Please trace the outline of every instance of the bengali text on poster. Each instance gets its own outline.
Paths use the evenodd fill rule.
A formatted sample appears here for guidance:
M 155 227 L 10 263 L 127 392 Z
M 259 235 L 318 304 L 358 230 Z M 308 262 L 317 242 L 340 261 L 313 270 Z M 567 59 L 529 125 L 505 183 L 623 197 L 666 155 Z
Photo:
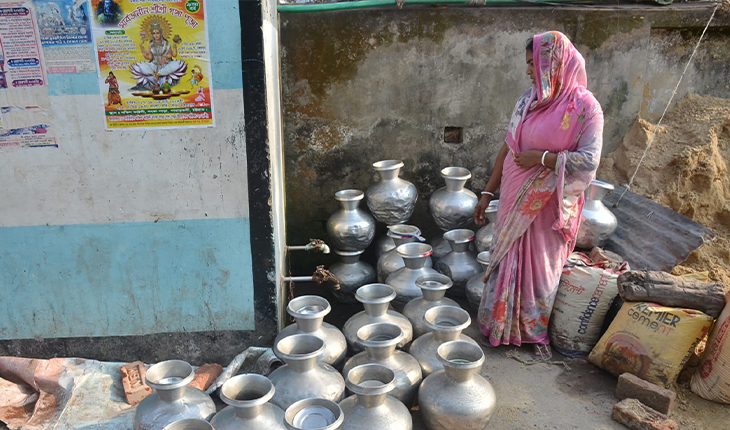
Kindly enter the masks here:
M 164 1 L 124 0 L 91 0 L 92 22 L 99 73 L 99 84 L 102 91 L 107 129 L 146 128 L 210 127 L 214 125 L 210 66 L 204 0 L 168 0 Z

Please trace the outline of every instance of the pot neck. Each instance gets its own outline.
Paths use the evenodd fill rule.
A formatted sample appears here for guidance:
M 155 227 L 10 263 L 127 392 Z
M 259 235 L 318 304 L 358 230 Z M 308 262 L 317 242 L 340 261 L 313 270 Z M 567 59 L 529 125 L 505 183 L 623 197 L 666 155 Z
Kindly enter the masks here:
M 359 200 L 356 200 L 352 201 L 340 201 L 340 203 L 345 211 L 355 211 L 358 209 L 360 201 Z
M 234 407 L 235 416 L 246 419 L 251 419 L 255 418 L 261 414 L 263 410 L 264 404 L 259 405 L 244 407 Z
M 445 296 L 446 290 L 432 290 L 422 289 L 423 298 L 427 301 L 432 302 L 436 302 L 442 300 Z
M 312 356 L 314 357 L 302 358 L 293 358 L 289 357 L 286 361 L 286 363 L 291 371 L 295 373 L 304 373 L 309 371 L 313 369 L 317 366 L 317 362 L 318 356 Z
M 366 314 L 372 317 L 377 317 L 385 315 L 389 307 L 390 302 L 386 302 L 384 303 L 363 303 L 364 308 Z
M 435 329 L 432 331 L 434 340 L 440 344 L 448 341 L 459 340 L 462 330 L 443 330 Z
M 357 404 L 367 408 L 374 408 L 383 405 L 387 397 L 387 393 L 382 393 L 384 394 L 370 395 L 357 394 Z
M 416 242 L 419 240 L 414 237 L 410 237 L 392 238 L 394 243 L 395 243 L 396 247 L 400 245 L 408 243 Z M 395 250 L 391 251 L 395 253 L 397 254 Z
M 446 190 L 450 192 L 459 192 L 463 190 L 466 183 L 468 179 L 458 179 L 446 177 L 445 180 Z
M 457 243 L 453 241 L 448 241 L 450 246 L 452 250 L 452 252 L 460 253 L 467 252 L 469 248 L 470 242 L 467 242 Z
M 452 367 L 444 364 L 444 369 L 447 377 L 452 380 L 459 382 L 466 382 L 472 379 L 475 373 L 479 369 L 475 368 L 466 368 L 468 369 Z
M 379 176 L 381 181 L 386 181 L 393 180 L 397 178 L 398 178 L 401 168 L 394 168 L 396 169 L 380 170 L 376 170 Z
M 497 215 L 497 211 L 487 211 L 486 213 L 487 219 L 488 219 L 490 224 L 492 224 L 496 223 Z
M 407 268 L 414 270 L 416 270 L 424 267 L 425 264 L 428 257 L 429 256 L 424 256 L 426 257 L 409 257 L 403 258 L 404 263 Z
M 295 321 L 300 332 L 305 333 L 312 333 L 317 331 L 321 329 L 323 322 L 324 317 L 317 318 L 307 319 L 299 318 Z
M 369 357 L 374 360 L 381 361 L 387 360 L 392 357 L 396 349 L 397 345 L 393 344 L 388 346 L 364 346 L 365 349 L 368 356 Z
M 184 397 L 187 386 L 183 386 L 178 388 L 167 390 L 156 390 L 159 399 L 167 403 L 172 403 L 178 401 Z
M 354 264 L 358 262 L 360 258 L 360 257 L 359 253 L 358 255 L 340 255 L 340 259 L 342 263 L 347 264 Z

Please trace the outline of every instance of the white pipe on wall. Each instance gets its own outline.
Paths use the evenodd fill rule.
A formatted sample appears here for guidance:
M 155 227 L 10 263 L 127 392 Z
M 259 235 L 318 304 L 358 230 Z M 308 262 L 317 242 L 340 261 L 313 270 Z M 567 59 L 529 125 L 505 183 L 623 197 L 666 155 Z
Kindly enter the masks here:
M 283 157 L 283 124 L 281 112 L 280 71 L 280 62 L 279 23 L 276 0 L 262 0 L 262 23 L 264 58 L 266 81 L 266 96 L 270 166 L 271 201 L 275 260 L 275 270 L 269 279 L 277 284 L 277 308 L 279 313 L 278 324 L 280 331 L 285 321 L 285 296 L 283 278 L 285 273 L 286 253 L 284 172 Z

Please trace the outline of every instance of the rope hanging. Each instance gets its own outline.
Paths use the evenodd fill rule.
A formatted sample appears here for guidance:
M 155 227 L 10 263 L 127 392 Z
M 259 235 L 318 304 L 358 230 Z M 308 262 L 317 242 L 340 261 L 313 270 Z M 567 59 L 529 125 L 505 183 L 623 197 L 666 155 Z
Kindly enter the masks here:
M 638 163 L 634 172 L 625 188 L 625 189 L 616 202 L 612 207 L 616 208 L 625 194 L 630 190 L 638 171 L 648 152 L 655 136 L 668 110 L 691 63 L 718 9 L 722 3 L 718 3 L 715 7 L 692 53 L 680 77 L 668 102 L 648 141 L 645 149 Z

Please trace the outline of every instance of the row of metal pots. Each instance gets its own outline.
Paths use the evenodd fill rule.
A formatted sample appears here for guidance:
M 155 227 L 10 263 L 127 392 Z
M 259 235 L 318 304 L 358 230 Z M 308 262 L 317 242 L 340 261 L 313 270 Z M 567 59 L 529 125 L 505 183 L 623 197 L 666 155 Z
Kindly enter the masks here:
M 217 429 L 322 429 L 412 429 L 410 409 L 417 401 L 425 424 L 430 429 L 484 429 L 493 412 L 497 398 L 490 384 L 478 374 L 485 356 L 475 341 L 461 333 L 470 323 L 469 314 L 442 294 L 451 282 L 442 275 L 417 280 L 420 285 L 439 284 L 440 300 L 417 298 L 407 304 L 403 315 L 387 309 L 395 294 L 391 287 L 382 283 L 362 286 L 356 293 L 364 300 L 366 310 L 353 316 L 343 327 L 344 334 L 322 319 L 331 310 L 327 300 L 318 296 L 304 296 L 293 299 L 288 306 L 288 312 L 296 318 L 296 323 L 284 329 L 275 341 L 274 351 L 286 364 L 270 373 L 269 378 L 252 374 L 237 376 L 224 383 L 219 396 L 228 406 L 212 418 L 211 425 Z M 164 429 L 163 420 L 185 418 L 210 419 L 215 410 L 212 400 L 200 391 L 186 386 L 192 377 L 192 368 L 184 362 L 172 361 L 154 365 L 147 373 L 148 384 L 156 391 L 137 407 L 134 430 Z M 342 374 L 337 370 L 344 362 L 348 346 L 354 355 L 342 366 Z M 354 396 L 345 398 L 346 387 Z M 409 345 L 408 353 L 397 349 Z M 197 416 L 181 416 L 195 412 Z

